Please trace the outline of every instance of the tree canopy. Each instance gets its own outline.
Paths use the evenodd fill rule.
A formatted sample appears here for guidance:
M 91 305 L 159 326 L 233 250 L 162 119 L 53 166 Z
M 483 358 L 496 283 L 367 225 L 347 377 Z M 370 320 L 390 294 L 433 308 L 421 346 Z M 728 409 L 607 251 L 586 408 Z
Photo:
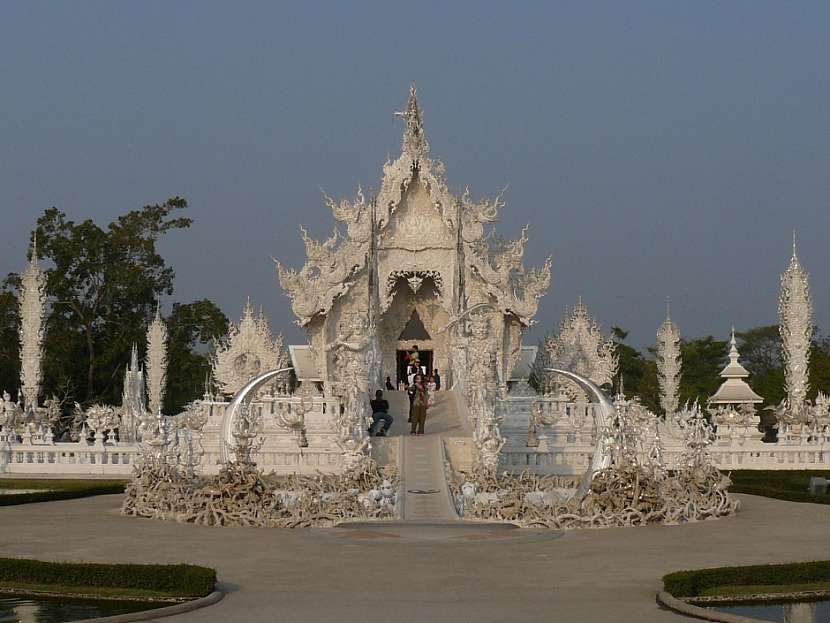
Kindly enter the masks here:
M 160 204 L 149 205 L 130 211 L 103 227 L 90 220 L 75 223 L 57 208 L 48 208 L 36 222 L 37 255 L 42 260 L 46 279 L 47 306 L 43 396 L 55 394 L 66 403 L 77 401 L 87 405 L 95 401 L 120 404 L 124 370 L 134 343 L 144 352 L 147 325 L 161 297 L 173 294 L 175 273 L 156 248 L 163 234 L 190 227 L 191 219 L 180 215 L 187 206 L 186 199 L 175 197 Z M 170 318 L 170 359 L 168 405 L 174 410 L 201 394 L 205 369 L 209 362 L 204 346 L 227 331 L 227 319 L 218 307 L 206 299 L 191 303 L 175 303 Z M 11 273 L 0 288 L 0 380 L 3 388 L 14 389 L 19 385 L 19 362 L 17 294 L 20 278 Z

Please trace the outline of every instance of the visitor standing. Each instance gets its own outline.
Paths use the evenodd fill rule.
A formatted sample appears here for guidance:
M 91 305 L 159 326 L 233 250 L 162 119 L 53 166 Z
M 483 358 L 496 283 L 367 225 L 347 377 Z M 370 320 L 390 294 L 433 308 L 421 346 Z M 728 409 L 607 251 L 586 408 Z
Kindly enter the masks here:
M 391 377 L 387 376 L 386 379 L 385 384 L 386 390 L 392 391 L 394 390 L 394 386 L 393 386 L 391 381 Z
M 412 418 L 414 401 L 415 397 L 416 389 L 414 381 L 414 374 L 413 377 L 413 381 L 408 384 L 407 389 L 407 393 L 409 400 L 409 411 L 408 422 L 413 422 Z
M 439 372 L 439 371 L 436 367 L 433 372 L 433 375 L 435 383 L 435 391 L 440 391 L 441 387 L 441 378 Z
M 415 394 L 414 398 L 411 422 L 410 434 L 424 434 L 424 428 L 430 396 L 427 388 L 424 383 L 422 375 L 417 375 L 415 379 Z

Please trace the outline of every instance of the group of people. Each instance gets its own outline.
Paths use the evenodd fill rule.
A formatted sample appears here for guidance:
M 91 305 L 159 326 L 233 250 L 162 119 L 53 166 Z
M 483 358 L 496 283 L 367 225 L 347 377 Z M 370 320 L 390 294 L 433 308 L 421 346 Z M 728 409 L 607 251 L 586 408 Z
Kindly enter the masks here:
M 404 387 L 409 399 L 409 411 L 410 435 L 424 434 L 424 429 L 427 411 L 434 403 L 435 392 L 440 391 L 441 387 L 441 379 L 438 369 L 434 369 L 432 373 L 427 377 L 425 368 L 420 364 L 416 345 L 409 354 L 406 382 Z M 384 397 L 383 390 L 378 389 L 375 394 L 375 398 L 370 401 L 372 412 L 372 424 L 369 429 L 370 436 L 381 422 L 383 426 L 376 432 L 376 436 L 385 436 L 392 424 L 393 418 L 389 413 L 389 403 Z M 386 377 L 386 390 L 395 390 L 390 377 Z

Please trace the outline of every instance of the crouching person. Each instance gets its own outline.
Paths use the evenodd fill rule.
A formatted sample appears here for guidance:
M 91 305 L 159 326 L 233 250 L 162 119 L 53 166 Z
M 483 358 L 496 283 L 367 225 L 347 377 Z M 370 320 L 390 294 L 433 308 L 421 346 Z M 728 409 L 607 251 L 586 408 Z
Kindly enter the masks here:
M 384 399 L 382 390 L 376 390 L 375 399 L 371 400 L 370 403 L 372 410 L 372 424 L 369 429 L 370 436 L 374 428 L 376 431 L 376 436 L 385 436 L 393 422 L 392 416 L 388 414 L 389 409 L 389 405 L 388 401 Z M 377 431 L 379 421 L 383 423 L 381 430 Z

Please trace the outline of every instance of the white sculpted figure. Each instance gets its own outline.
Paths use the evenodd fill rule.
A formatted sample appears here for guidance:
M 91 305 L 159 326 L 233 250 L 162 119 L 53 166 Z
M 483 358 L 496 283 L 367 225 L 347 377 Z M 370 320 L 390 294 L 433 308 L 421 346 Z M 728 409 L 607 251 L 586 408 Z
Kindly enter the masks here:
M 326 350 L 334 353 L 335 366 L 334 371 L 333 391 L 342 401 L 341 412 L 338 419 L 338 444 L 343 453 L 346 469 L 357 468 L 364 464 L 369 443 L 367 435 L 367 428 L 370 415 L 369 400 L 369 369 L 373 365 L 371 343 L 365 316 L 360 313 L 353 313 L 344 320 L 345 327 L 341 328 L 341 336 L 326 346 Z

